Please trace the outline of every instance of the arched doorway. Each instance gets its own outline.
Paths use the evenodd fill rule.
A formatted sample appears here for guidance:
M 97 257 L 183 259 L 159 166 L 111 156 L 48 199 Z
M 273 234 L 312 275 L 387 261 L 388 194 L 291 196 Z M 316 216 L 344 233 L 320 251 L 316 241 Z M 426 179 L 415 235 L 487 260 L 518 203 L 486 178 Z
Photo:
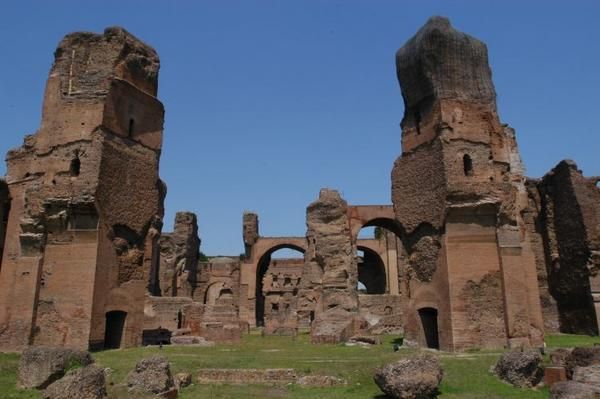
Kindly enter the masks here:
M 259 259 L 257 264 L 255 297 L 256 299 L 255 309 L 256 327 L 265 326 L 265 317 L 276 316 L 281 313 L 289 310 L 290 302 L 290 298 L 296 296 L 299 286 L 304 258 L 303 260 L 304 249 L 296 245 L 292 244 L 283 243 L 268 249 Z
M 121 347 L 121 343 L 126 319 L 127 313 L 123 311 L 111 311 L 106 313 L 106 325 L 104 343 L 104 349 L 117 349 Z
M 438 313 L 437 309 L 426 307 L 428 308 L 422 308 L 418 310 L 419 316 L 422 326 L 426 344 L 428 348 L 439 349 L 439 343 L 438 320 Z

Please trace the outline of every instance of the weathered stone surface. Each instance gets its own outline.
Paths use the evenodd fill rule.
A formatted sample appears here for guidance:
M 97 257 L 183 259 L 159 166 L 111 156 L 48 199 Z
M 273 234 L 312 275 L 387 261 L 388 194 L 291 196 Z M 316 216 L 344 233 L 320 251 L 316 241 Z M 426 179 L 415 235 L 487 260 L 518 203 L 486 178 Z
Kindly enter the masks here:
M 592 385 L 600 388 L 600 361 L 599 363 L 585 367 L 575 367 L 573 374 L 573 380 L 579 382 Z
M 581 383 L 574 381 L 564 381 L 552 385 L 550 392 L 550 399 L 596 399 L 600 398 L 600 387 L 595 387 L 591 385 Z
M 29 388 L 44 389 L 49 385 L 63 377 L 67 370 L 72 367 L 89 365 L 94 362 L 89 352 L 63 348 L 41 347 L 28 347 L 21 355 L 18 374 L 19 385 L 23 388 Z
M 175 385 L 170 370 L 169 361 L 164 357 L 158 356 L 148 358 L 144 359 L 137 363 L 135 369 L 130 372 L 127 378 L 127 385 L 130 391 L 150 392 L 156 394 L 161 394 L 169 391 L 173 389 Z
M 522 351 L 514 350 L 516 351 L 505 352 L 501 357 L 494 367 L 494 371 L 497 376 L 504 381 L 518 387 L 532 387 L 537 385 L 541 380 L 543 376 L 543 371 L 540 367 L 542 358 L 539 352 L 534 350 Z
M 566 358 L 565 365 L 567 372 L 567 377 L 572 378 L 574 372 L 577 367 L 585 367 L 600 364 L 600 347 L 595 346 L 593 347 L 578 347 L 573 349 L 568 357 Z
M 93 365 L 90 365 L 85 367 L 76 369 L 69 372 L 61 379 L 53 383 L 44 391 L 43 395 L 44 399 L 103 399 L 107 397 L 105 374 L 103 369 Z
M 374 377 L 375 382 L 384 393 L 392 398 L 407 399 L 433 398 L 438 396 L 438 387 L 443 377 L 443 371 L 438 361 L 434 356 L 426 354 L 422 354 L 409 358 L 402 359 L 397 362 L 389 364 L 376 371 Z

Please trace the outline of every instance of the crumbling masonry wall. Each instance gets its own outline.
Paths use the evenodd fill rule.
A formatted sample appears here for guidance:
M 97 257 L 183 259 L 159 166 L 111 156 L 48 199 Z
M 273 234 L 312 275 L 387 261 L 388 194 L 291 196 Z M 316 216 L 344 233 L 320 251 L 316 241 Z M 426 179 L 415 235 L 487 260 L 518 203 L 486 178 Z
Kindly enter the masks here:
M 544 240 L 544 258 L 547 272 L 540 275 L 547 278 L 547 286 L 540 288 L 551 295 L 556 304 L 560 331 L 566 333 L 598 335 L 600 327 L 600 190 L 597 186 L 598 177 L 586 179 L 573 161 L 562 161 L 536 184 L 539 195 L 539 217 L 543 225 L 542 235 Z
M 155 286 L 153 293 L 163 296 L 172 296 L 193 297 L 193 292 L 196 286 L 198 257 L 201 242 L 198 236 L 197 216 L 190 212 L 177 212 L 174 225 L 174 231 L 170 233 L 163 233 L 159 240 L 160 255 L 158 260 L 158 270 L 153 273 L 158 274 L 157 279 L 151 285 Z
M 19 350 L 30 344 L 78 347 L 103 346 L 105 339 L 106 312 L 116 310 L 127 313 L 122 331 L 110 332 L 120 347 L 141 344 L 144 300 L 153 248 L 160 231 L 165 189 L 157 173 L 162 140 L 163 106 L 156 98 L 159 60 L 155 51 L 121 28 L 108 28 L 103 34 L 75 33 L 67 35 L 59 44 L 46 86 L 41 126 L 35 135 L 26 136 L 22 147 L 8 152 L 6 180 L 12 200 L 0 280 L 0 350 Z

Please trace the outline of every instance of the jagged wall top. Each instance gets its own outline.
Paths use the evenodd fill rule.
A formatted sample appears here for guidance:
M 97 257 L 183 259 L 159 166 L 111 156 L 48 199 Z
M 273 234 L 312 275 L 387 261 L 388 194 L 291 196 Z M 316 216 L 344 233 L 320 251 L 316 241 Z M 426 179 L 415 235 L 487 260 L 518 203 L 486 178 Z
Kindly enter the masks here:
M 396 56 L 397 77 L 400 83 L 405 105 L 406 112 L 423 107 L 424 102 L 431 103 L 436 100 L 448 98 L 481 103 L 495 103 L 495 91 L 488 62 L 487 48 L 485 44 L 474 37 L 458 31 L 452 27 L 449 20 L 444 17 L 432 17 L 427 22 L 406 44 L 397 51 Z
M 102 91 L 108 89 L 108 84 L 112 78 L 119 78 L 127 81 L 148 94 L 156 97 L 158 84 L 159 57 L 154 49 L 141 41 L 124 29 L 119 27 L 109 27 L 101 34 L 86 32 L 77 32 L 66 35 L 60 43 L 55 52 L 55 58 L 50 77 L 58 75 L 69 79 L 62 79 L 61 89 L 62 95 L 79 96 L 96 96 Z

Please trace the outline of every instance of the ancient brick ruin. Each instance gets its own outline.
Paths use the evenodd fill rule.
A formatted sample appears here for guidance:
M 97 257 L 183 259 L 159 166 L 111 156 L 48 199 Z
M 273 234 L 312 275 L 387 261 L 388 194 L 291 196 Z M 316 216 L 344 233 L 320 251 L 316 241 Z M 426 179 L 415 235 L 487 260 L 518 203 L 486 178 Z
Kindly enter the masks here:
M 7 153 L 8 169 L 3 199 L 6 205 L 6 184 L 10 197 L 10 212 L 7 219 L 0 278 L 0 350 L 18 350 L 28 345 L 70 346 L 83 348 L 132 346 L 141 344 L 145 295 L 153 251 L 160 233 L 165 189 L 158 176 L 163 124 L 163 106 L 156 97 L 159 63 L 157 52 L 121 28 L 109 28 L 103 34 L 75 33 L 66 36 L 55 51 L 55 59 L 46 86 L 41 127 L 34 135 L 26 136 L 23 146 Z
M 40 130 L 7 155 L 8 171 L 0 186 L 0 351 L 18 351 L 29 345 L 106 348 L 153 344 L 237 341 L 252 328 L 260 328 L 264 334 L 293 335 L 309 330 L 314 343 L 340 343 L 356 335 L 395 333 L 421 345 L 448 350 L 542 345 L 545 330 L 598 335 L 600 318 L 600 177 L 585 178 L 572 161 L 564 161 L 540 180 L 525 177 L 513 129 L 500 122 L 485 43 L 454 29 L 446 18 L 432 17 L 396 54 L 397 76 L 406 108 L 402 122 L 402 153 L 394 164 L 391 177 L 391 205 L 349 205 L 336 190 L 322 189 L 317 199 L 307 207 L 305 237 L 262 237 L 257 214 L 245 212 L 242 221 L 243 255 L 201 258 L 197 216 L 189 212 L 176 213 L 173 233 L 161 233 L 165 187 L 157 173 L 162 141 L 163 107 L 156 97 L 159 62 L 156 52 L 121 28 L 108 28 L 103 34 L 77 33 L 67 35 L 59 45 L 48 81 Z M 298 251 L 299 258 L 278 258 L 275 253 L 283 248 Z M 372 238 L 359 238 L 360 229 L 376 226 L 378 234 Z

